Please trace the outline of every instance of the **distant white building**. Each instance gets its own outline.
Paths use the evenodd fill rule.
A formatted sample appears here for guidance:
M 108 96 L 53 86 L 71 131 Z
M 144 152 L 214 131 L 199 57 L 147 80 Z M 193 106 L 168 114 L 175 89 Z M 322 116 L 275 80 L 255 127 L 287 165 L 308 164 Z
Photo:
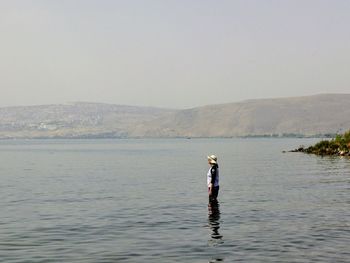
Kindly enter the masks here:
M 40 123 L 40 125 L 38 127 L 39 130 L 54 130 L 58 129 L 57 125 L 53 124 Z

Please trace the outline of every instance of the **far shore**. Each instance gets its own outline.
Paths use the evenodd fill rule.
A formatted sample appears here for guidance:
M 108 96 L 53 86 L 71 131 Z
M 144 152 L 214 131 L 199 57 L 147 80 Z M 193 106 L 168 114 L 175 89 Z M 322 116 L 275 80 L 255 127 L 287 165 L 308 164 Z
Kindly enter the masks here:
M 198 136 L 194 137 L 186 136 L 180 136 L 158 137 L 139 137 L 117 136 L 108 136 L 101 134 L 92 135 L 88 135 L 66 136 L 38 136 L 32 137 L 28 136 L 18 137 L 0 137 L 0 140 L 51 140 L 55 139 L 60 140 L 60 139 L 64 140 L 87 139 L 94 139 L 92 140 L 99 139 L 231 139 L 235 138 L 239 139 L 260 138 L 283 138 L 310 139 L 314 138 L 317 139 L 330 139 L 336 136 L 333 134 L 327 134 L 305 135 L 298 134 L 284 135 L 280 135 L 276 134 L 270 135 L 256 135 L 234 136 L 209 137 L 205 136 L 200 137 Z

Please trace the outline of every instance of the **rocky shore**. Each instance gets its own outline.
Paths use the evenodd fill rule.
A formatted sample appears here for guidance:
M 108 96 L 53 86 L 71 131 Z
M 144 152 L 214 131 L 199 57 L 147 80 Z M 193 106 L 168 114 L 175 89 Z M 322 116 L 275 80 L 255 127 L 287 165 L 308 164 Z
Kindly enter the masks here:
M 328 140 L 323 140 L 312 146 L 307 147 L 301 146 L 300 147 L 296 149 L 291 151 L 292 152 L 301 152 L 309 154 L 314 154 L 322 156 L 350 156 L 350 129 L 349 131 L 345 133 L 342 135 L 337 135 L 334 139 Z

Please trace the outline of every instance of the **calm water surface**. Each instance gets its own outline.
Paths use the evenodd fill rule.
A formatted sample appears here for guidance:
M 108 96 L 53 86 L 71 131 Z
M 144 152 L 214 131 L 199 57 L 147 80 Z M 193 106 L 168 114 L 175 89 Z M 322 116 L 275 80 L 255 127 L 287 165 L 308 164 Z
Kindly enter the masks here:
M 199 139 L 190 140 L 175 139 L 171 140 L 62 140 L 0 141 L 0 262 L 350 262 L 350 160 L 345 158 L 325 158 L 299 153 L 281 153 L 302 145 L 310 145 L 318 140 L 312 139 Z M 207 164 L 206 155 L 216 153 L 219 158 L 221 186 L 218 206 L 208 206 L 206 183 Z

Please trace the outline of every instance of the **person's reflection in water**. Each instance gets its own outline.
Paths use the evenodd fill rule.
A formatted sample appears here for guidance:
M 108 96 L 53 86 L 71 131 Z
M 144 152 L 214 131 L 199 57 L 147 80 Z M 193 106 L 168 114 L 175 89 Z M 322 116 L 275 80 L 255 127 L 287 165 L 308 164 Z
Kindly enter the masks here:
M 223 236 L 219 234 L 220 224 L 220 215 L 219 202 L 217 200 L 209 202 L 208 207 L 208 219 L 209 227 L 212 231 L 211 236 L 212 240 L 221 240 Z

